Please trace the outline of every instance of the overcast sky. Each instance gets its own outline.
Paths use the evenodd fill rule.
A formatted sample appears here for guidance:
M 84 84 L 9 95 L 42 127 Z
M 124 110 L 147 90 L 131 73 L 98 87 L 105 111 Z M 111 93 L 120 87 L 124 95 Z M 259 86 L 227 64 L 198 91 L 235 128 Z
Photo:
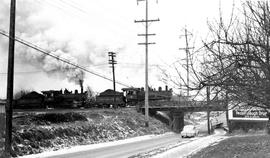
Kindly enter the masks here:
M 136 44 L 144 41 L 144 37 L 138 37 L 137 34 L 145 32 L 143 24 L 134 23 L 134 20 L 140 20 L 144 19 L 145 13 L 145 2 L 140 2 L 138 6 L 135 0 L 63 0 L 17 0 L 16 31 L 16 35 L 21 38 L 39 46 L 44 49 L 54 53 L 61 57 L 66 58 L 76 63 L 84 66 L 93 71 L 108 77 L 112 76 L 111 70 L 108 64 L 108 51 L 113 51 L 117 53 L 116 80 L 135 87 L 144 87 L 144 74 L 145 48 Z M 151 45 L 149 49 L 149 85 L 156 87 L 166 85 L 158 80 L 160 72 L 156 65 L 161 67 L 171 64 L 177 60 L 185 57 L 185 52 L 178 49 L 185 46 L 184 38 L 179 38 L 179 36 L 184 34 L 183 28 L 187 28 L 193 34 L 198 46 L 200 45 L 199 41 L 206 38 L 208 32 L 207 25 L 207 20 L 212 21 L 219 16 L 219 3 L 224 15 L 228 15 L 231 11 L 233 0 L 172 0 L 168 1 L 162 0 L 149 0 L 149 19 L 153 19 L 160 18 L 159 22 L 151 23 L 148 33 L 155 33 L 158 35 L 149 38 L 150 42 L 156 42 L 156 45 Z M 80 88 L 71 78 L 72 73 L 64 71 L 60 68 L 64 65 L 53 59 L 45 57 L 39 52 L 30 49 L 17 43 L 16 46 L 15 71 L 15 92 L 22 89 L 35 90 L 63 89 L 67 87 L 71 90 Z M 8 44 L 7 38 L 0 36 L 0 61 L 1 65 L 0 70 L 0 97 L 4 98 L 6 94 L 7 50 Z M 112 87 L 112 83 L 101 78 L 85 72 L 84 81 L 84 86 L 90 86 L 95 91 L 100 92 Z M 0 29 L 8 32 L 9 20 L 9 0 L 1 0 L 0 11 Z M 123 88 L 117 84 L 117 90 Z M 63 71 L 59 73 L 56 71 Z

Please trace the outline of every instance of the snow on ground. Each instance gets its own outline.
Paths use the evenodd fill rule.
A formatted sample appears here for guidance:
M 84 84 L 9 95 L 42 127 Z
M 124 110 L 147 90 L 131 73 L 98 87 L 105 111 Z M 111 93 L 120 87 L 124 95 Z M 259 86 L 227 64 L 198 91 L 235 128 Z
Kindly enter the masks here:
M 216 143 L 228 138 L 228 136 L 225 136 L 225 133 L 227 133 L 223 130 L 216 130 L 214 135 L 212 135 L 200 138 L 190 142 L 191 143 L 187 143 L 180 146 L 167 151 L 161 154 L 155 156 L 152 158 L 172 158 L 176 157 L 179 158 L 186 157 L 190 155 L 194 154 L 204 148 L 208 146 Z
M 92 144 L 97 144 L 107 142 L 111 142 L 145 135 L 158 134 L 162 134 L 170 131 L 168 127 L 159 121 L 153 118 L 149 117 L 150 128 L 145 128 L 144 116 L 136 111 L 135 109 L 98 109 L 96 110 L 91 110 L 82 112 L 52 113 L 36 114 L 30 113 L 26 115 L 22 115 L 14 119 L 14 142 L 13 146 L 14 148 L 14 156 L 20 156 L 64 149 L 74 146 Z
M 166 146 L 160 147 L 155 148 L 146 152 L 141 153 L 134 155 L 128 158 L 149 158 L 162 153 L 172 149 L 188 143 L 190 143 L 190 142 L 201 138 L 195 137 L 195 138 L 185 139 L 181 141 L 180 141 L 177 143 L 170 144 Z
M 88 150 L 101 148 L 106 147 L 119 145 L 124 144 L 141 141 L 150 139 L 155 138 L 161 137 L 161 136 L 173 134 L 173 132 L 167 132 L 167 133 L 159 135 L 148 135 L 131 138 L 110 142 L 96 144 L 86 145 L 77 146 L 69 148 L 67 148 L 55 151 L 49 151 L 37 154 L 22 156 L 18 158 L 45 158 L 51 156 L 55 156 L 63 154 L 73 153 L 75 152 L 84 151 Z
M 47 140 L 46 138 L 43 142 L 56 142 L 56 149 L 53 145 L 53 147 L 47 148 L 47 146 L 42 147 L 40 151 L 43 153 L 35 154 L 39 152 L 29 152 L 19 155 L 33 154 L 28 156 L 21 156 L 24 158 L 37 158 L 46 157 L 63 153 L 69 153 L 88 150 L 117 145 L 133 142 L 150 139 L 154 137 L 158 137 L 158 135 L 148 135 L 151 134 L 160 134 L 169 131 L 161 122 L 152 119 L 151 123 L 153 124 L 152 128 L 148 130 L 144 128 L 144 121 L 142 115 L 137 113 L 135 110 L 109 110 L 105 109 L 107 110 L 91 111 L 76 113 L 79 117 L 83 116 L 86 117 L 88 121 L 79 121 L 64 123 L 60 122 L 60 123 L 45 122 L 46 126 L 54 127 L 52 131 L 54 134 L 58 134 L 57 136 L 57 141 L 51 138 Z M 35 134 L 35 131 L 43 131 L 44 125 L 44 119 L 43 122 L 38 119 L 33 119 L 37 121 L 31 121 L 30 116 L 24 118 L 17 118 L 18 131 L 23 131 L 20 129 L 25 129 L 23 133 L 18 134 L 25 134 L 28 130 L 28 126 L 33 127 L 32 133 Z M 115 138 L 109 141 L 102 143 L 99 138 L 112 138 L 108 136 L 115 135 L 115 134 L 109 133 L 101 137 L 96 136 L 91 133 L 92 125 L 98 125 L 103 128 L 94 133 L 104 133 L 104 131 L 116 131 L 116 135 L 117 134 L 128 133 L 119 140 Z M 205 114 L 203 113 L 195 113 L 195 119 L 191 115 L 192 124 L 196 124 L 203 127 L 199 131 L 206 131 L 205 119 L 203 119 Z M 91 137 L 94 136 L 99 140 L 89 145 L 81 145 L 85 143 L 80 143 L 80 140 L 85 140 L 85 136 L 84 131 L 90 132 Z M 26 144 L 25 152 L 33 148 L 32 144 L 35 145 L 41 142 L 35 139 L 35 142 L 31 142 L 34 137 L 32 135 L 29 140 L 30 144 Z M 21 146 L 21 143 L 25 142 L 29 139 L 22 137 L 21 141 L 16 144 Z M 74 136 L 66 135 L 75 132 Z M 57 115 L 66 115 L 65 113 L 57 114 Z M 37 116 L 33 116 L 33 118 L 40 117 L 38 114 Z M 63 146 L 61 143 L 63 142 L 62 139 L 65 140 Z M 72 145 L 73 138 L 76 138 Z M 49 115 L 56 115 L 54 114 L 46 114 Z M 144 136 L 138 136 L 140 135 L 146 135 Z M 125 139 L 129 137 L 133 138 Z M 61 140 L 59 144 L 58 140 Z M 52 151 L 58 149 L 58 151 Z M 25 124 L 28 125 L 26 128 Z M 69 146 L 76 145 L 73 147 Z M 50 131 L 46 133 L 51 133 Z M 80 146 L 75 146 L 80 144 Z M 56 130 L 57 132 L 53 132 Z M 64 133 L 66 130 L 66 134 Z

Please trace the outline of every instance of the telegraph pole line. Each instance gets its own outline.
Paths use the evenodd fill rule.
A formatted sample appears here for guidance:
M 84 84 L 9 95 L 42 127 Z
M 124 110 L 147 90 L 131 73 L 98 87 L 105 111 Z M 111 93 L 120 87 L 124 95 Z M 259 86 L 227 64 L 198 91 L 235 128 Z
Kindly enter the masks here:
M 109 64 L 111 64 L 113 75 L 113 83 L 114 97 L 114 105 L 112 106 L 116 107 L 116 93 L 115 78 L 115 64 L 117 64 L 116 59 L 115 61 L 116 53 L 114 52 L 108 52 L 109 60 Z
M 8 67 L 7 86 L 7 99 L 5 107 L 6 115 L 6 121 L 5 140 L 5 153 L 6 157 L 11 157 L 12 147 L 11 149 L 12 137 L 12 118 L 13 112 L 12 107 L 13 97 L 13 93 L 14 73 L 14 56 L 15 36 L 15 26 L 16 4 L 16 0 L 11 0 L 10 9 L 10 19 L 9 38 L 9 48 L 8 63 Z
M 148 43 L 148 36 L 153 36 L 156 34 L 149 34 L 148 31 L 149 23 L 154 22 L 156 22 L 160 20 L 158 19 L 148 19 L 148 10 L 149 12 L 148 4 L 148 0 L 137 0 L 137 5 L 140 2 L 144 1 L 146 3 L 145 19 L 141 20 L 135 20 L 135 23 L 144 23 L 145 25 L 145 34 L 138 34 L 138 36 L 145 36 L 145 43 L 137 43 L 140 45 L 145 45 L 145 121 L 146 119 L 145 126 L 148 127 L 149 125 L 149 97 L 148 74 L 148 45 L 151 44 L 155 44 L 154 42 L 150 43 L 149 41 Z
M 183 36 L 185 36 L 185 40 L 186 46 L 185 48 L 178 48 L 181 50 L 185 50 L 186 52 L 186 60 L 187 76 L 187 103 L 188 105 L 189 95 L 190 97 L 189 92 L 189 68 L 190 62 L 189 64 L 190 57 L 189 59 L 190 54 L 189 51 L 190 49 L 194 49 L 194 47 L 189 47 L 188 40 L 188 36 L 192 35 L 190 32 L 189 34 L 186 28 L 185 29 L 185 33 L 184 35 L 180 35 L 180 37 Z

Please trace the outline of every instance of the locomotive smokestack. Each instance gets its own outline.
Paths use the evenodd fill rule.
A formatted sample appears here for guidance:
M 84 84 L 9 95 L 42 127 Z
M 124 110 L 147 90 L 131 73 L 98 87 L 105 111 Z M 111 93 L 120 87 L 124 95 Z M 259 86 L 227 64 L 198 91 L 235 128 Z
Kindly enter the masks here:
M 79 83 L 81 90 L 81 94 L 83 94 L 83 79 L 79 79 Z

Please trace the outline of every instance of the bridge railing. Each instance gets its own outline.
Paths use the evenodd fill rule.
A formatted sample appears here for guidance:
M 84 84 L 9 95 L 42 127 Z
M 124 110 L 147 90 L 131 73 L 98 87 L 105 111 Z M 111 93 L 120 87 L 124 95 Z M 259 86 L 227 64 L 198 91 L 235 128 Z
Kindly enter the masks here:
M 159 100 L 150 100 L 149 103 L 149 108 L 170 108 L 168 107 L 175 108 L 188 108 L 186 109 L 195 108 L 206 109 L 218 111 L 218 110 L 222 111 L 226 110 L 226 106 L 225 102 L 221 100 L 217 101 L 211 101 L 209 105 L 208 105 L 206 101 L 188 101 L 190 102 L 184 101 L 177 101 Z M 144 102 L 140 102 L 139 104 L 141 108 L 144 108 Z

